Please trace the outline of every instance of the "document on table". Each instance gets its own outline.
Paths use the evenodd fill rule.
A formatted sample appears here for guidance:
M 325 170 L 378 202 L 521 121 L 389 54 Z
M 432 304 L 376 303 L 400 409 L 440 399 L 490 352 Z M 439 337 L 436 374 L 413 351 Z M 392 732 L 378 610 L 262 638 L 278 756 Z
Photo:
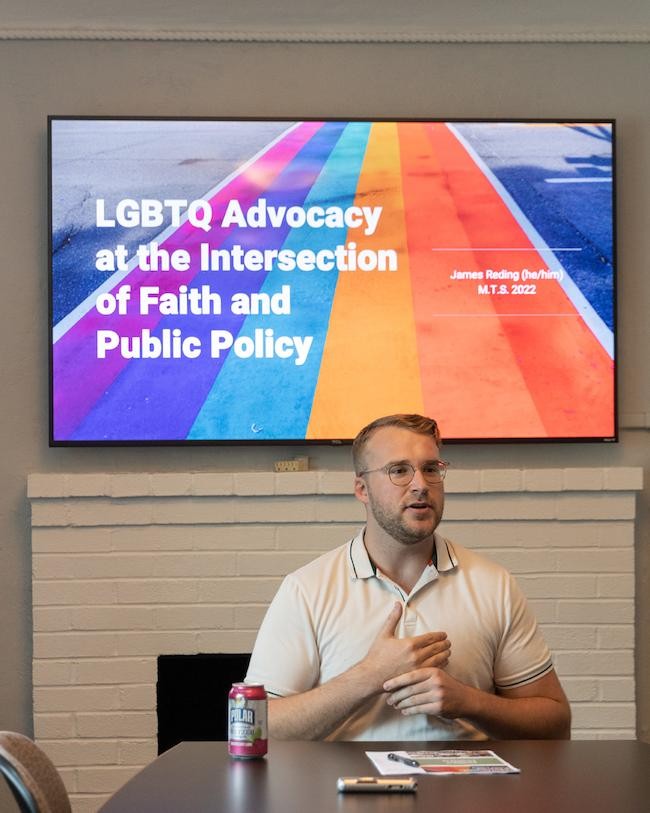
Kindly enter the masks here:
M 366 755 L 370 758 L 379 772 L 383 775 L 413 774 L 494 775 L 520 773 L 519 769 L 503 760 L 493 750 L 476 750 L 407 751 L 367 751 Z

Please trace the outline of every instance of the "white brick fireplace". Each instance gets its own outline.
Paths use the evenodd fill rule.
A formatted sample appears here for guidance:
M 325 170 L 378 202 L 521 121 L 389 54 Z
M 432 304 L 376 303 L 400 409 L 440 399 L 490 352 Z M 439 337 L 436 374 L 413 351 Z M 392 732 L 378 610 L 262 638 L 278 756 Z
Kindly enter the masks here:
M 286 473 L 32 474 L 27 487 L 32 509 L 34 662 L 34 734 L 63 774 L 76 813 L 96 810 L 102 801 L 156 755 L 156 659 L 159 654 L 250 652 L 260 620 L 283 575 L 351 536 L 362 522 L 362 508 L 350 495 L 352 479 L 348 471 Z M 443 532 L 459 542 L 483 552 L 508 566 L 517 576 L 544 629 L 573 709 L 574 738 L 633 738 L 635 734 L 634 641 L 634 542 L 635 492 L 641 488 L 641 470 L 628 468 L 597 469 L 478 470 L 449 471 Z

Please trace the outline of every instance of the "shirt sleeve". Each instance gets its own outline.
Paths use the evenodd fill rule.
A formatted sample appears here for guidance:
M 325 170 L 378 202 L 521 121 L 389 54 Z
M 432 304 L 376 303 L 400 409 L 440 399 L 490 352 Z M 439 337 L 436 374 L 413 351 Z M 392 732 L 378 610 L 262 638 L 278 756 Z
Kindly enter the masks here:
M 533 613 L 515 579 L 509 573 L 506 599 L 509 610 L 503 634 L 496 653 L 494 669 L 494 680 L 496 688 L 501 689 L 513 688 L 533 682 L 552 670 L 553 665 L 550 653 Z
M 247 683 L 263 683 L 269 695 L 286 696 L 307 691 L 319 683 L 320 661 L 312 614 L 300 585 L 290 575 L 285 578 L 269 607 L 259 630 L 246 677 Z

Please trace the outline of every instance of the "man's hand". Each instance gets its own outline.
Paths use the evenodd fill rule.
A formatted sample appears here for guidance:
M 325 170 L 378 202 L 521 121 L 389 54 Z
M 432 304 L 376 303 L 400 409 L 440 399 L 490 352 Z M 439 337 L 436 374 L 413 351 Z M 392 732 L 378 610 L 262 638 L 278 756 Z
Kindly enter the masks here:
M 472 695 L 478 691 L 461 683 L 439 668 L 424 668 L 408 672 L 385 682 L 383 687 L 389 694 L 386 702 L 406 715 L 422 713 L 453 719 L 460 716 L 470 717 L 472 713 Z
M 388 694 L 387 703 L 407 715 L 422 713 L 453 719 L 460 717 L 466 718 L 492 738 L 499 739 L 528 738 L 570 738 L 571 709 L 554 670 L 527 684 L 493 694 L 463 684 L 439 668 L 422 668 L 408 672 L 386 681 L 383 687 Z
M 395 638 L 395 631 L 402 613 L 402 605 L 396 602 L 387 619 L 371 646 L 366 656 L 359 665 L 367 672 L 368 678 L 379 692 L 385 689 L 386 680 L 407 674 L 412 674 L 414 670 L 425 668 L 440 668 L 447 665 L 450 655 L 451 645 L 444 632 L 429 632 L 416 636 L 404 638 Z

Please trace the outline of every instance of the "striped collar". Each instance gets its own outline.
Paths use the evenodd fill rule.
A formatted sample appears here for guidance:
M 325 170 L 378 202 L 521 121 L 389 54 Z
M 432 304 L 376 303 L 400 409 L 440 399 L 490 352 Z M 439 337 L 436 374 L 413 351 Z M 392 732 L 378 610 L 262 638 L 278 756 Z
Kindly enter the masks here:
M 376 576 L 376 568 L 370 559 L 363 540 L 365 527 L 348 543 L 348 559 L 352 577 L 356 579 L 365 579 Z M 447 539 L 436 532 L 434 536 L 437 561 L 437 567 L 431 562 L 425 568 L 434 579 L 438 573 L 450 571 L 457 567 L 458 561 L 452 543 Z

